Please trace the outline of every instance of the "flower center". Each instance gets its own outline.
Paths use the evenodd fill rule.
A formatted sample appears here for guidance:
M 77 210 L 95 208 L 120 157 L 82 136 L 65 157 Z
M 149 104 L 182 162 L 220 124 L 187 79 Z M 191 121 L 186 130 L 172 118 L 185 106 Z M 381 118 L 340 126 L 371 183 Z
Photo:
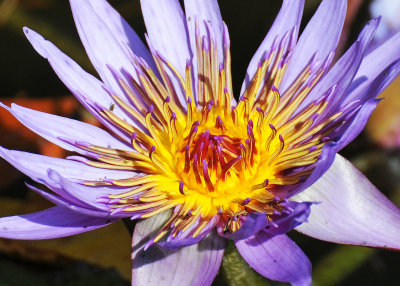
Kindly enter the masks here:
M 151 51 L 158 69 L 157 75 L 141 59 L 133 58 L 140 79 L 128 81 L 119 72 L 114 72 L 128 96 L 125 100 L 110 92 L 116 103 L 112 109 L 97 106 L 93 107 L 106 124 L 116 127 L 124 135 L 131 138 L 132 151 L 125 151 L 89 145 L 81 142 L 68 142 L 88 151 L 93 160 L 82 160 L 87 164 L 101 168 L 137 171 L 137 176 L 127 179 L 95 181 L 85 181 L 87 185 L 100 186 L 105 185 L 121 188 L 121 193 L 112 195 L 106 194 L 97 201 L 109 206 L 112 214 L 120 213 L 131 214 L 133 218 L 147 218 L 169 209 L 174 210 L 170 218 L 152 241 L 157 241 L 168 233 L 173 237 L 186 233 L 192 237 L 201 236 L 204 229 L 223 223 L 226 231 L 233 232 L 240 228 L 246 216 L 253 212 L 264 213 L 273 226 L 273 218 L 289 211 L 285 200 L 313 171 L 325 143 L 335 139 L 333 131 L 342 126 L 346 119 L 348 112 L 332 112 L 329 106 L 330 99 L 335 93 L 335 85 L 316 101 L 304 102 L 307 97 L 329 66 L 333 52 L 322 63 L 315 57 L 286 91 L 282 95 L 278 89 L 287 69 L 292 53 L 294 34 L 290 31 L 276 43 L 260 62 L 257 71 L 238 103 L 234 104 L 231 79 L 229 41 L 225 29 L 223 62 L 218 62 L 218 53 L 211 27 L 208 27 L 209 37 L 200 37 L 198 27 L 196 36 L 197 64 L 188 61 L 184 77 L 156 51 Z M 118 111 L 130 114 L 137 124 L 130 124 L 116 116 Z M 177 94 L 182 90 L 186 101 L 182 102 Z M 342 110 L 352 110 L 354 104 Z

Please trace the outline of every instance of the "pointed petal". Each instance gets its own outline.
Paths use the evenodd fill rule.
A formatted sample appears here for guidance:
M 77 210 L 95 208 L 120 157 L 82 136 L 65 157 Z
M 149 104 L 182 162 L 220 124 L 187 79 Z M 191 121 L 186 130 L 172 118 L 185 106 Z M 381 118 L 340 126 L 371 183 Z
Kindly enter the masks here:
M 74 61 L 59 50 L 56 46 L 36 32 L 24 26 L 23 30 L 27 38 L 38 53 L 43 57 L 49 61 L 54 70 L 66 86 L 74 93 L 78 91 L 85 96 L 89 98 L 94 95 L 96 102 L 105 106 L 109 106 L 114 103 L 102 87 L 103 83 L 90 74 L 86 72 Z
M 346 100 L 344 104 L 348 102 L 362 98 L 372 82 L 386 69 L 393 63 L 399 59 L 400 59 L 400 49 L 398 48 L 400 45 L 400 32 L 399 32 L 380 46 L 366 56 L 363 60 L 353 82 L 350 87 L 346 95 Z
M 23 124 L 37 134 L 55 144 L 67 150 L 73 151 L 84 154 L 83 150 L 65 142 L 59 138 L 72 138 L 78 141 L 88 142 L 88 143 L 99 146 L 125 150 L 132 150 L 130 147 L 109 134 L 109 133 L 95 126 L 75 120 L 38 111 L 27 108 L 14 104 L 10 108 L 0 103 L 0 105 L 6 109 L 11 113 Z
M 288 282 L 293 285 L 302 286 L 311 285 L 311 264 L 308 258 L 298 246 L 288 237 L 284 234 L 278 235 L 272 237 L 262 231 L 261 231 L 253 237 L 248 239 L 235 242 L 237 248 L 239 252 L 249 265 L 260 274 L 270 279 L 284 282 Z
M 357 40 L 346 52 L 329 71 L 310 92 L 299 108 L 299 110 L 309 105 L 312 101 L 316 100 L 326 93 L 330 88 L 336 85 L 335 94 L 331 99 L 330 106 L 336 106 L 336 102 L 340 102 L 344 93 L 352 81 L 360 65 L 364 55 L 365 50 L 370 42 L 379 24 L 380 20 L 379 18 L 372 20 L 364 27 Z
M 66 55 L 59 50 L 55 45 L 45 39 L 40 35 L 34 31 L 24 27 L 24 33 L 37 52 L 43 57 L 47 59 L 54 70 L 61 80 L 80 102 L 101 122 L 112 131 L 121 136 L 123 133 L 103 119 L 93 107 L 95 104 L 108 109 L 108 108 L 113 107 L 113 113 L 122 119 L 135 126 L 141 129 L 140 125 L 136 124 L 134 120 L 124 112 L 103 87 L 104 84 L 96 78 L 83 70 L 79 65 Z
M 298 201 L 310 200 L 315 201 L 320 201 L 320 204 L 313 206 L 312 210 L 307 222 L 296 228 L 299 231 L 315 238 L 332 242 L 384 248 L 400 249 L 400 210 L 372 185 L 364 175 L 359 171 L 348 161 L 337 154 L 334 163 L 328 171 L 313 185 L 293 198 Z
M 195 238 L 192 235 L 198 225 L 201 221 L 195 224 L 187 230 L 182 234 L 175 237 L 175 238 L 170 235 L 166 241 L 156 243 L 163 248 L 172 249 L 177 249 L 199 243 L 201 241 L 214 229 L 219 219 L 219 215 L 215 215 L 210 221 L 200 232 Z
M 14 150 L 10 150 L 0 147 L 0 156 L 22 172 L 36 181 L 40 178 L 47 175 L 47 170 L 50 168 L 60 173 L 64 177 L 69 179 L 94 180 L 102 180 L 105 178 L 121 179 L 126 178 L 133 177 L 137 173 L 126 171 L 121 171 L 97 168 L 89 166 L 80 162 L 64 159 L 56 158 Z
M 121 193 L 128 190 L 125 188 L 120 188 L 116 189 L 111 187 L 90 187 L 67 180 L 72 179 L 80 181 L 88 179 L 102 180 L 108 176 L 114 179 L 118 177 L 123 178 L 132 177 L 132 172 L 120 173 L 115 171 L 90 167 L 78 162 L 62 159 L 54 158 L 18 151 L 11 151 L 0 147 L 0 155 L 12 165 L 38 183 L 44 184 L 49 188 L 69 202 L 79 206 L 100 209 L 108 211 L 104 204 L 93 203 L 100 195 Z
M 93 230 L 107 225 L 115 221 L 110 219 L 93 217 L 87 216 L 74 212 L 62 207 L 53 207 L 43 211 L 24 215 L 4 217 L 0 218 L 0 237 L 13 239 L 30 240 L 49 239 L 69 236 Z
M 348 144 L 361 133 L 370 117 L 376 106 L 380 101 L 380 99 L 375 99 L 400 73 L 400 59 L 395 62 L 386 69 L 371 83 L 366 91 L 362 92 L 364 94 L 359 98 L 362 100 L 367 100 L 363 105 L 359 111 L 354 117 L 353 121 L 351 121 L 343 134 L 337 143 L 338 149 L 339 150 L 346 146 Z
M 337 140 L 337 145 L 336 149 L 338 151 L 345 147 L 359 135 L 364 128 L 372 113 L 375 109 L 377 105 L 380 101 L 380 99 L 371 99 L 362 105 L 360 109 L 354 116 L 354 118 L 348 125 L 338 141 Z
M 127 45 L 135 55 L 140 57 L 144 59 L 149 66 L 154 70 L 156 70 L 156 66 L 150 53 L 148 49 L 145 45 L 140 38 L 132 28 L 118 12 L 105 0 L 88 0 L 93 10 L 97 15 L 101 19 L 107 19 L 104 23 L 118 42 L 122 45 Z
M 200 37 L 208 35 L 204 22 L 207 22 L 210 26 L 214 35 L 216 43 L 215 43 L 218 49 L 218 56 L 219 62 L 223 62 L 223 37 L 224 31 L 223 22 L 217 0 L 185 0 L 184 3 L 187 22 L 191 44 L 191 50 L 193 55 L 197 54 L 196 53 L 195 36 L 195 27 L 194 23 L 196 19 L 199 24 L 200 33 Z
M 314 54 L 318 52 L 318 58 L 323 61 L 330 53 L 336 49 L 340 36 L 346 14 L 347 4 L 347 0 L 323 0 L 318 9 L 306 27 L 301 36 L 296 47 L 295 47 L 293 55 L 282 83 L 282 91 L 286 90 L 289 86 L 301 72 L 310 61 Z
M 286 33 L 295 27 L 295 34 L 297 35 L 299 29 L 304 7 L 304 0 L 284 0 L 281 9 L 268 33 L 259 47 L 251 60 L 246 73 L 246 78 L 242 85 L 241 93 L 242 95 L 247 86 L 250 81 L 254 75 L 257 69 L 259 61 L 263 58 L 264 54 L 271 48 L 273 43 L 277 37 L 283 37 Z
M 130 50 L 126 42 L 126 33 L 120 34 L 121 28 L 116 29 L 114 20 L 110 22 L 111 24 L 107 25 L 108 18 L 101 18 L 105 15 L 95 13 L 102 9 L 94 9 L 90 1 L 70 0 L 71 8 L 77 30 L 87 53 L 93 65 L 99 74 L 102 80 L 110 87 L 121 96 L 123 94 L 118 83 L 108 66 L 110 66 L 119 71 L 123 69 L 136 78 L 136 73 L 131 61 Z M 136 51 L 143 51 L 143 46 Z
M 186 64 L 186 60 L 191 58 L 190 53 L 190 46 L 187 33 L 185 16 L 179 3 L 177 0 L 167 0 L 163 1 L 151 0 L 142 0 L 141 3 L 142 11 L 149 37 L 153 48 L 159 52 L 183 75 L 184 75 Z
M 160 247 L 156 244 L 151 246 L 148 250 L 144 251 L 143 247 L 152 237 L 158 230 L 169 216 L 170 212 L 166 212 L 157 216 L 138 222 L 133 235 L 132 274 L 132 285 L 137 286 L 154 286 L 164 285 L 166 280 L 171 285 L 179 285 L 206 286 L 211 284 L 215 277 L 221 264 L 224 251 L 224 240 L 214 232 L 210 233 L 206 238 L 197 244 L 181 248 L 178 250 L 168 250 Z
M 64 198 L 31 185 L 27 183 L 26 184 L 28 188 L 29 188 L 51 202 L 60 207 L 68 209 L 76 213 L 78 213 L 86 216 L 95 217 L 102 217 L 107 218 L 114 217 L 112 218 L 126 217 L 119 214 L 112 214 L 108 211 L 95 210 L 93 209 L 78 205 L 75 204 L 71 202 Z
M 198 82 L 198 69 L 196 39 L 196 21 L 198 25 L 198 37 L 207 39 L 210 37 L 213 41 L 218 53 L 218 59 L 217 64 L 224 61 L 224 37 L 226 40 L 226 35 L 223 34 L 228 31 L 224 31 L 224 24 L 221 15 L 217 0 L 186 0 L 184 3 L 188 33 L 190 41 L 190 49 L 192 57 L 192 62 L 191 60 L 192 67 L 193 93 L 195 102 L 197 102 Z
M 190 41 L 187 33 L 186 20 L 180 4 L 178 0 L 166 0 L 162 1 L 154 0 L 141 0 L 142 11 L 147 31 L 152 47 L 157 51 L 175 67 L 184 78 L 186 65 L 186 61 L 191 59 L 192 55 L 190 49 Z M 179 99 L 184 107 L 185 97 L 178 80 L 174 78 L 173 74 L 168 71 L 173 79 L 173 83 Z
M 119 194 L 125 192 L 132 189 L 131 187 L 122 188 L 104 187 L 95 187 L 89 186 L 74 182 L 63 177 L 57 172 L 48 168 L 48 173 L 47 177 L 49 178 L 45 183 L 52 186 L 52 190 L 53 190 L 61 196 L 73 202 L 78 202 L 78 205 L 104 211 L 110 211 L 110 207 L 106 204 L 96 200 L 100 197 L 107 196 L 113 194 Z M 125 217 L 131 216 L 132 215 L 126 214 Z

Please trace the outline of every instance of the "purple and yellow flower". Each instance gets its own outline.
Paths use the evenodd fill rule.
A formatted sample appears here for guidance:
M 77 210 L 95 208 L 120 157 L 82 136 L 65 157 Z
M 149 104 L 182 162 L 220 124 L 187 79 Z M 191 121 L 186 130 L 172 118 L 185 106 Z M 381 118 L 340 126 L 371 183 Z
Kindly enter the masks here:
M 133 235 L 132 285 L 164 285 L 179 281 L 179 285 L 210 285 L 218 271 L 224 252 L 225 239 L 232 239 L 244 259 L 258 272 L 268 278 L 297 285 L 309 285 L 311 281 L 311 265 L 305 254 L 285 233 L 293 229 L 319 239 L 340 243 L 400 249 L 400 210 L 378 191 L 362 174 L 337 152 L 358 135 L 378 102 L 376 97 L 400 72 L 400 35 L 396 35 L 368 55 L 364 53 L 379 23 L 379 19 L 373 19 L 364 28 L 355 42 L 336 63 L 332 63 L 346 13 L 347 0 L 324 0 L 298 40 L 299 27 L 304 4 L 303 0 L 285 0 L 271 29 L 250 62 L 238 101 L 233 95 L 229 36 L 216 0 L 184 0 L 185 15 L 178 0 L 143 0 L 141 4 L 147 30 L 147 47 L 113 8 L 104 0 L 70 1 L 74 18 L 81 40 L 101 80 L 87 73 L 51 43 L 27 27 L 24 33 L 38 53 L 47 59 L 59 77 L 77 98 L 109 131 L 81 122 L 36 111 L 15 105 L 3 107 L 30 129 L 52 142 L 77 154 L 65 160 L 0 148 L 1 156 L 44 187 L 29 186 L 57 206 L 37 213 L 0 218 L 0 236 L 15 239 L 48 239 L 72 235 L 105 226 L 121 218 L 138 220 Z

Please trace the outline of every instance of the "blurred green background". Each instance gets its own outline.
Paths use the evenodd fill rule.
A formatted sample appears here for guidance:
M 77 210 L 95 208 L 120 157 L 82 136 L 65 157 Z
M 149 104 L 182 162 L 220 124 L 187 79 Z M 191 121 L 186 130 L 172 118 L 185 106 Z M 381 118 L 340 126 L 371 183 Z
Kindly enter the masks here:
M 86 121 L 95 124 L 95 120 L 77 103 L 55 75 L 46 60 L 42 59 L 32 48 L 22 32 L 22 27 L 27 26 L 37 31 L 50 40 L 89 71 L 95 74 L 76 33 L 69 5 L 67 0 L 0 0 L 0 76 L 1 80 L 0 91 L 1 102 L 17 102 L 25 106 Z M 0 239 L 0 286 L 49 285 L 53 286 L 74 285 L 130 285 L 130 236 L 121 222 L 109 227 L 72 237 L 54 240 L 29 242 Z M 339 245 L 322 242 L 293 232 L 289 234 L 312 260 L 314 285 L 400 285 L 400 253 L 391 251 Z M 396 80 L 385 94 L 386 99 L 375 113 L 365 132 L 341 153 L 361 169 L 377 187 L 398 204 L 400 203 L 400 154 L 398 146 L 400 115 L 400 81 Z M 232 49 L 234 90 L 238 93 L 247 65 L 272 23 L 281 5 L 281 0 L 219 0 L 222 15 L 230 30 Z M 26 189 L 24 182 L 27 178 L 2 160 L 0 164 L 0 216 L 25 213 L 49 207 L 49 203 Z M 28 131 L 14 120 L 6 112 L 0 111 L 0 146 L 61 157 L 66 156 L 63 151 Z M 222 269 L 214 284 L 222 285 L 284 285 L 276 282 L 268 282 L 250 270 L 230 245 L 227 250 Z M 370 17 L 368 8 L 371 1 L 354 0 L 349 2 L 348 15 L 339 51 L 343 51 L 355 38 L 362 27 Z M 142 37 L 146 33 L 138 0 L 109 0 Z M 303 24 L 311 17 L 320 1 L 307 0 Z

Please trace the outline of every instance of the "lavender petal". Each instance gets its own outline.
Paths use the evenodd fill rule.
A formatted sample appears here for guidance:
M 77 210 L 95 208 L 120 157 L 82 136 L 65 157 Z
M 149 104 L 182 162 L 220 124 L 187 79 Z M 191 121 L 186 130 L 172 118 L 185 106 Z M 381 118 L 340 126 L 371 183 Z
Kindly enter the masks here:
M 186 61 L 191 59 L 192 55 L 190 49 L 190 42 L 186 25 L 185 16 L 178 0 L 166 0 L 162 1 L 152 0 L 142 0 L 141 3 L 142 11 L 147 31 L 150 41 L 150 45 L 172 64 L 183 77 L 185 76 Z M 185 101 L 185 97 L 181 88 L 179 81 L 168 71 L 171 76 L 178 98 L 183 106 L 186 106 Z
M 219 237 L 215 232 L 211 232 L 208 237 L 197 244 L 181 248 L 178 250 L 169 250 L 162 248 L 156 244 L 152 245 L 148 250 L 144 251 L 143 247 L 159 229 L 168 217 L 171 212 L 166 212 L 157 216 L 138 222 L 133 235 L 132 285 L 139 286 L 144 285 L 148 286 L 157 285 L 163 285 L 167 280 L 169 285 L 200 285 L 204 286 L 211 285 L 218 271 L 221 264 L 225 246 L 223 238 Z
M 136 175 L 135 172 L 104 169 L 94 167 L 74 161 L 59 158 L 55 158 L 21 151 L 10 150 L 0 147 L 0 156 L 26 175 L 37 181 L 47 175 L 47 169 L 52 169 L 58 172 L 62 176 L 68 179 L 93 180 L 102 180 L 105 178 L 122 179 L 131 177 Z
M 291 283 L 292 285 L 301 286 L 311 285 L 311 264 L 308 258 L 298 246 L 288 237 L 284 234 L 277 235 L 272 237 L 262 231 L 253 237 L 235 242 L 237 248 L 239 252 L 249 265 L 260 274 L 270 279 Z
M 362 62 L 353 82 L 349 88 L 346 94 L 346 100 L 342 103 L 344 105 L 352 101 L 361 99 L 365 96 L 365 92 L 379 75 L 393 63 L 399 59 L 400 59 L 400 49 L 398 48 L 400 45 L 400 32 L 399 32 L 374 50 L 365 57 Z
M 299 29 L 304 7 L 304 0 L 295 1 L 289 0 L 284 0 L 281 9 L 268 33 L 259 47 L 251 60 L 247 69 L 246 77 L 242 85 L 240 94 L 243 94 L 249 83 L 256 71 L 259 63 L 262 58 L 267 51 L 272 47 L 273 43 L 277 37 L 281 37 L 287 32 L 294 28 L 295 30 L 295 34 L 297 35 Z
M 364 27 L 357 40 L 319 82 L 312 90 L 305 100 L 303 102 L 299 109 L 308 106 L 313 101 L 318 99 L 322 95 L 326 93 L 332 86 L 336 85 L 335 92 L 335 96 L 333 96 L 329 106 L 337 106 L 346 90 L 351 83 L 360 65 L 364 55 L 364 53 L 378 26 L 381 19 L 377 18 L 372 20 Z M 337 111 L 333 110 L 331 111 L 335 112 Z
M 318 51 L 318 58 L 323 61 L 337 46 L 345 18 L 347 5 L 347 1 L 343 0 L 323 0 L 312 18 L 301 35 L 297 45 L 294 50 L 293 56 L 286 73 L 281 86 L 281 90 L 285 91 L 315 55 Z
M 339 243 L 376 247 L 396 249 L 400 249 L 400 210 L 372 185 L 364 175 L 360 172 L 349 162 L 338 154 L 333 165 L 316 183 L 306 190 L 292 198 L 297 201 L 311 200 L 320 202 L 320 204 L 314 206 L 307 222 L 302 224 L 295 229 L 298 231 L 318 239 Z
M 115 27 L 116 19 L 107 24 L 109 20 L 100 13 L 102 10 L 100 4 L 92 5 L 94 1 L 90 1 L 70 0 L 71 8 L 77 30 L 87 53 L 93 65 L 99 74 L 104 83 L 121 97 L 124 93 L 109 67 L 110 66 L 119 71 L 125 70 L 136 79 L 136 72 L 131 59 L 132 50 L 130 51 L 127 41 L 127 34 L 124 27 Z M 136 37 L 139 48 L 135 50 L 148 58 L 149 54 L 143 54 L 144 48 L 142 43 Z M 108 16 L 116 17 L 116 13 L 111 13 Z M 120 25 L 124 25 L 121 21 Z M 131 38 L 133 41 L 135 38 Z
M 14 104 L 10 108 L 0 103 L 0 105 L 11 113 L 23 124 L 37 134 L 55 144 L 67 150 L 82 153 L 82 149 L 76 147 L 59 138 L 72 138 L 78 141 L 88 142 L 90 144 L 105 147 L 126 150 L 133 150 L 131 147 L 114 137 L 107 132 L 95 126 L 79 121 L 34 110 Z
M 107 225 L 115 221 L 110 219 L 86 216 L 72 211 L 65 208 L 56 206 L 46 210 L 30 214 L 4 217 L 0 218 L 0 237 L 13 239 L 30 240 L 49 239 L 69 236 L 93 230 Z

